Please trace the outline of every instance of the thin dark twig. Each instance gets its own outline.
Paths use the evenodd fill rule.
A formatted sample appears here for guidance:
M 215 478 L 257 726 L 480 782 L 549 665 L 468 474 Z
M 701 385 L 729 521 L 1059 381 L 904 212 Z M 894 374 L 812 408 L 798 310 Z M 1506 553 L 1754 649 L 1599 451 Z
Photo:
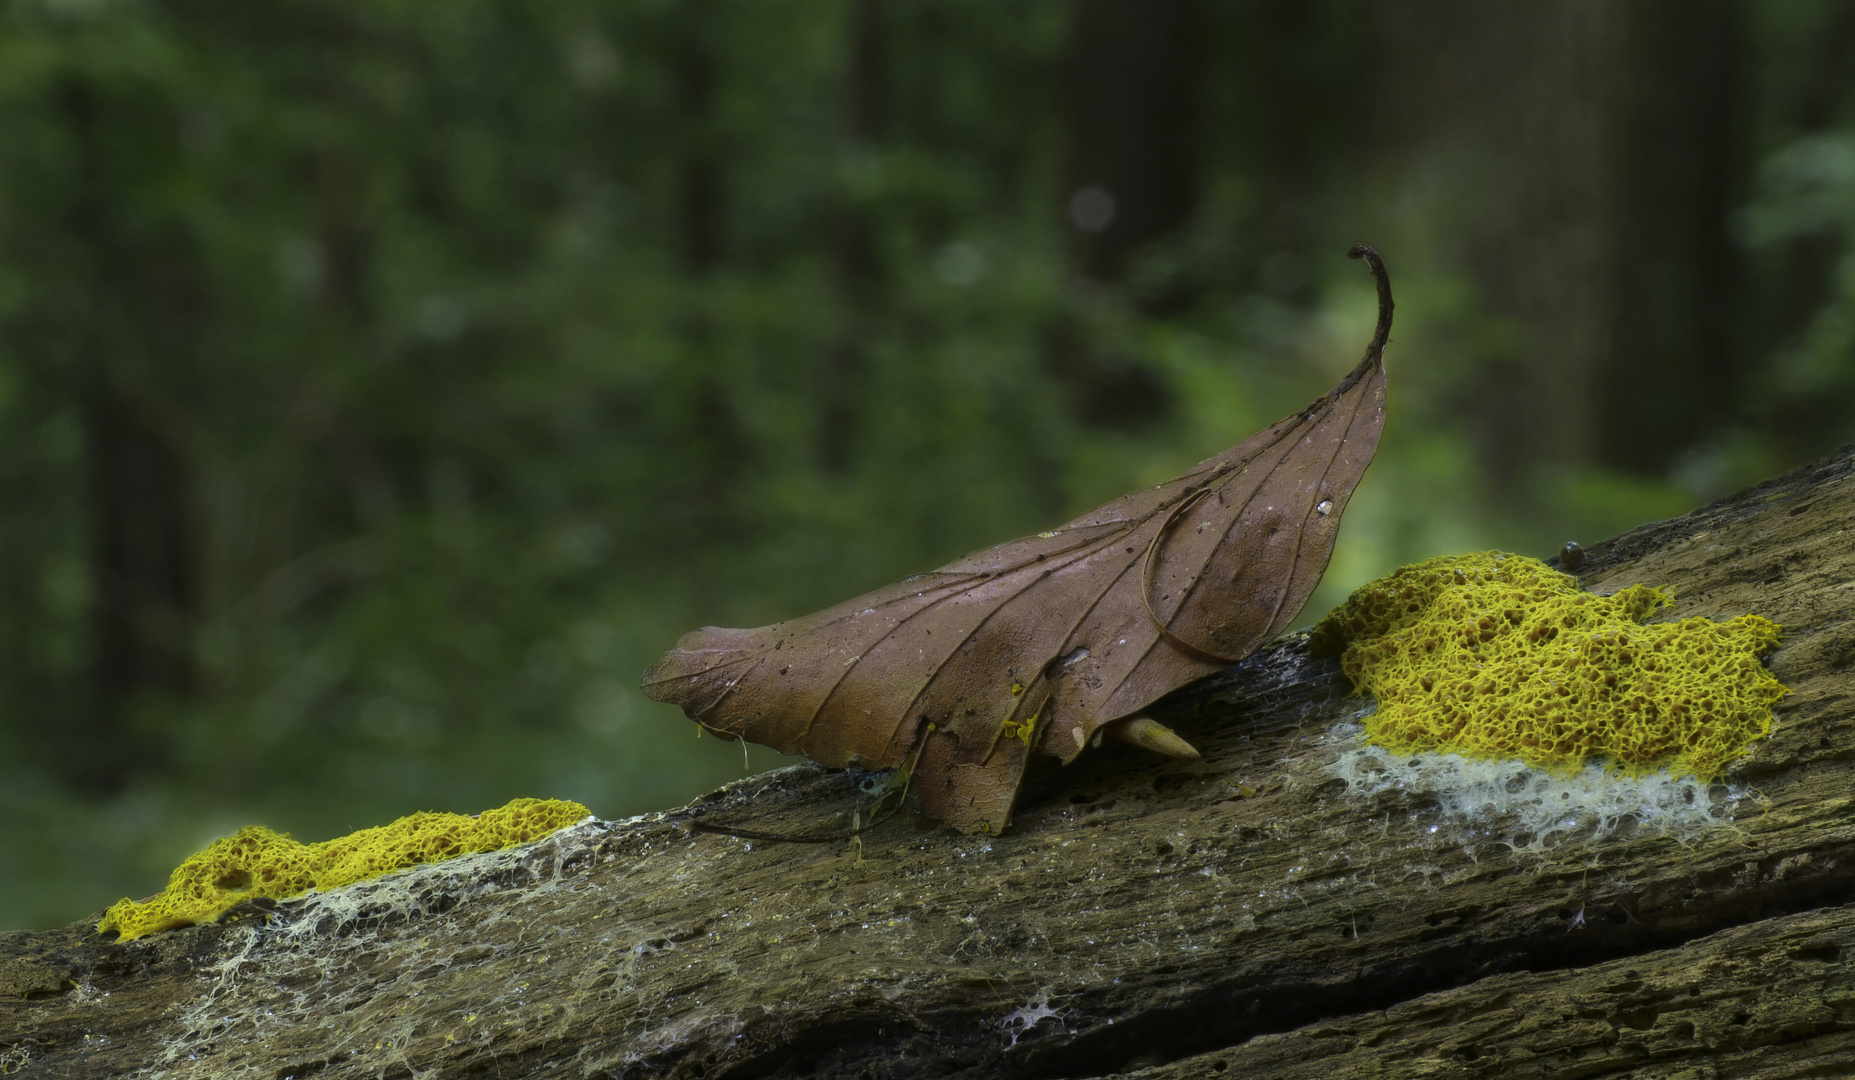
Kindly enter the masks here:
M 866 823 L 848 830 L 825 833 L 807 833 L 795 834 L 771 833 L 703 821 L 698 817 L 690 819 L 689 826 L 694 830 L 765 842 L 826 843 L 853 838 L 887 821 L 905 805 L 915 766 L 928 736 L 935 729 L 935 725 L 929 724 L 922 729 L 915 746 L 901 767 L 903 774 L 903 785 L 892 806 Z M 879 797 L 875 805 L 880 806 L 886 794 Z
M 909 785 L 912 780 L 912 769 L 904 776 L 904 784 L 899 796 L 891 807 L 861 826 L 852 829 L 825 833 L 791 834 L 765 832 L 716 823 L 705 822 L 698 817 L 688 822 L 693 830 L 731 836 L 743 839 L 773 842 L 808 843 L 825 843 L 850 839 L 883 823 L 895 815 L 905 803 Z

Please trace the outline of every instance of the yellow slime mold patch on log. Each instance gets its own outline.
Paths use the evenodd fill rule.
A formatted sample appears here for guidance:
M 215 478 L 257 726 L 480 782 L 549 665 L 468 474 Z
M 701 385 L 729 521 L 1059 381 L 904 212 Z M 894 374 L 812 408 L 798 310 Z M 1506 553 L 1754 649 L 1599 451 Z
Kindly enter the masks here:
M 1777 624 L 1753 614 L 1718 623 L 1699 617 L 1648 626 L 1642 621 L 1670 601 L 1662 590 L 1636 584 L 1607 597 L 1581 591 L 1574 578 L 1531 558 L 1496 552 L 1441 557 L 1407 567 L 1358 589 L 1315 628 L 1309 646 L 1314 652 L 1337 653 L 1357 692 L 1373 694 L 1379 706 L 1365 721 L 1365 741 L 1396 753 L 1451 752 L 1474 758 L 1514 758 L 1563 776 L 1597 757 L 1631 777 L 1662 769 L 1710 780 L 1771 728 L 1771 706 L 1788 692 L 1758 659 L 1782 639 Z
M 522 798 L 476 816 L 431 812 L 418 813 L 332 840 L 306 845 L 264 827 L 249 826 L 193 855 L 173 871 L 165 891 L 141 903 L 127 898 L 110 907 L 98 924 L 98 932 L 118 931 L 124 941 L 213 919 L 242 902 L 258 899 L 284 899 L 315 889 L 331 889 L 409 867 L 477 852 L 495 851 L 545 836 L 588 817 L 588 808 L 576 802 Z

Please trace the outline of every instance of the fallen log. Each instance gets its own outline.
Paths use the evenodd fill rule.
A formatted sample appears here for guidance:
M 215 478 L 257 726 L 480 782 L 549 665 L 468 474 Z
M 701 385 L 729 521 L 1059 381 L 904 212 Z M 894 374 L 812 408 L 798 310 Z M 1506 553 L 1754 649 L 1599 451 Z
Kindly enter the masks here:
M 1677 602 L 1657 618 L 1763 613 L 1786 629 L 1768 665 L 1790 688 L 1770 737 L 1700 808 L 1701 826 L 1671 828 L 1651 811 L 1568 827 L 1548 845 L 1503 820 L 1453 818 L 1427 790 L 1348 783 L 1338 768 L 1361 708 L 1334 665 L 1291 637 L 1173 697 L 1162 717 L 1204 753 L 1186 762 L 1112 744 L 1030 778 L 1011 832 L 995 838 L 888 824 L 846 845 L 767 844 L 691 830 L 692 818 L 795 831 L 846 823 L 869 806 L 869 777 L 805 764 L 742 780 L 685 807 L 620 822 L 587 821 L 530 846 L 423 867 L 226 921 L 119 943 L 95 934 L 93 918 L 59 930 L 0 934 L 0 1072 L 24 1076 L 311 1077 L 1153 1076 L 1773 1076 L 1835 1073 L 1855 1056 L 1855 662 L 1855 447 L 1678 519 L 1652 524 L 1585 550 L 1584 585 L 1604 593 L 1636 582 L 1674 587 Z

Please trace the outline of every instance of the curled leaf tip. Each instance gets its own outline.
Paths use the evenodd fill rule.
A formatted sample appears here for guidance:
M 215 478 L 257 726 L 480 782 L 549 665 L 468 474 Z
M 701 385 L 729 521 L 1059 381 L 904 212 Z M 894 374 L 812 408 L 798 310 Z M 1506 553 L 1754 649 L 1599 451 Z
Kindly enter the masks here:
M 1378 316 L 1376 329 L 1367 349 L 1367 357 L 1378 356 L 1389 338 L 1394 308 L 1388 275 L 1382 258 L 1376 250 L 1369 245 L 1361 243 L 1353 246 L 1348 252 L 1348 258 L 1363 259 L 1376 284 L 1378 297 Z

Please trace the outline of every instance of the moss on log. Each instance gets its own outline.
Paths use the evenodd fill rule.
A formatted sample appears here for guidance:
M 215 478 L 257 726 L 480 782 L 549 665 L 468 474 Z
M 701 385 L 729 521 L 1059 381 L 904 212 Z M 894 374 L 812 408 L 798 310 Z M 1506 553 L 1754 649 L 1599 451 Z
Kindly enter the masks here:
M 1205 754 L 1187 763 L 1113 745 L 1032 777 L 1012 832 L 992 839 L 888 824 L 854 845 L 769 845 L 691 831 L 692 815 L 789 830 L 845 820 L 861 797 L 855 775 L 802 765 L 742 781 L 678 811 L 576 826 L 535 845 L 421 868 L 231 921 L 117 944 L 91 926 L 0 935 L 0 1070 L 23 1076 L 344 1077 L 1151 1076 L 1812 1076 L 1855 1055 L 1855 835 L 1855 455 L 1852 449 L 1691 514 L 1586 549 L 1583 583 L 1603 593 L 1636 583 L 1674 586 L 1677 602 L 1658 618 L 1766 614 L 1788 634 L 1769 665 L 1793 691 L 1731 790 L 1717 789 L 1716 826 L 1684 831 L 1657 827 L 1652 815 L 1603 831 L 1574 829 L 1543 850 L 1514 850 L 1500 821 L 1450 819 L 1430 792 L 1403 787 L 1363 795 L 1332 775 L 1345 723 L 1360 710 L 1333 666 L 1289 639 L 1175 697 L 1164 718 Z

